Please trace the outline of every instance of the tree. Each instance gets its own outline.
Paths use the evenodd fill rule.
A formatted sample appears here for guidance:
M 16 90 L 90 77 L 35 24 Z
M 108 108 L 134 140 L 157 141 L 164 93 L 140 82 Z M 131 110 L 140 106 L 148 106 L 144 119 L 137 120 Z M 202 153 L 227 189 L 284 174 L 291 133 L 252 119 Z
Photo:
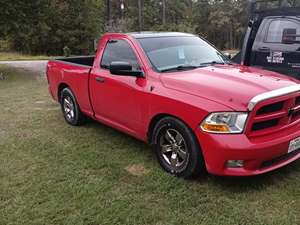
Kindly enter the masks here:
M 207 39 L 221 49 L 240 48 L 248 17 L 248 9 L 246 0 L 130 0 L 33 0 L 29 1 L 13 0 L 2 0 L 1 6 L 0 23 L 0 39 L 8 39 L 13 49 L 19 51 L 36 54 L 40 53 L 53 54 L 62 54 L 64 46 L 68 46 L 73 54 L 84 54 L 92 51 L 93 39 L 98 39 L 104 31 L 125 32 L 138 31 L 141 24 L 143 30 L 166 31 L 175 31 L 195 33 Z M 296 4 L 300 5 L 300 0 L 281 0 L 287 2 L 283 4 Z M 139 14 L 139 3 L 141 5 Z M 110 3 L 110 7 L 106 6 Z
M 74 53 L 80 54 L 90 50 L 92 44 L 92 40 L 97 37 L 103 32 L 102 19 L 104 14 L 102 1 L 92 0 L 39 0 L 25 1 L 15 0 L 12 5 L 11 1 L 4 0 L 4 14 L 0 16 L 5 17 L 4 23 L 0 24 L 0 28 L 4 28 L 2 36 L 7 37 L 11 43 L 14 50 L 35 54 L 39 53 L 56 54 L 61 54 L 65 45 L 69 46 Z

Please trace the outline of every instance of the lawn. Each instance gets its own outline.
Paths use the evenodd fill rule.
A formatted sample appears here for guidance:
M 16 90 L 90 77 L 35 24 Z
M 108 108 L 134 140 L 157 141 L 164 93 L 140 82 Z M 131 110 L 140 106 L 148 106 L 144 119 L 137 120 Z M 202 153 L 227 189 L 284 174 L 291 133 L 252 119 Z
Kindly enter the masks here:
M 15 52 L 0 52 L 0 61 L 20 60 L 46 60 L 54 58 L 58 58 L 53 56 L 39 55 L 33 55 L 23 54 Z
M 71 127 L 64 122 L 59 106 L 50 97 L 47 91 L 47 82 L 38 76 L 20 72 L 1 66 L 0 71 L 7 77 L 0 81 L 0 225 L 18 224 L 35 225 L 68 224 L 72 225 L 153 224 L 165 225 L 170 224 L 210 224 L 215 225 L 248 224 L 281 224 L 292 225 L 300 224 L 300 161 L 282 169 L 262 176 L 247 178 L 223 178 L 205 174 L 194 180 L 180 179 L 167 174 L 161 170 L 149 146 L 128 136 L 101 124 L 91 121 L 81 127 Z

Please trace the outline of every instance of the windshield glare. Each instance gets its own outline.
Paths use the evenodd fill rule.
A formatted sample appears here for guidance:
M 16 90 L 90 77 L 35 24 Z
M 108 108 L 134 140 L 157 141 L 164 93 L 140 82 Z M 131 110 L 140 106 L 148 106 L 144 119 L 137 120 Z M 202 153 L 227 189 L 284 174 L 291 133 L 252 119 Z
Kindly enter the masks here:
M 199 67 L 205 64 L 214 63 L 226 63 L 226 58 L 217 50 L 205 41 L 197 37 L 160 37 L 158 38 L 148 38 L 138 39 L 143 49 L 147 55 L 154 68 L 159 71 L 162 71 L 181 66 Z

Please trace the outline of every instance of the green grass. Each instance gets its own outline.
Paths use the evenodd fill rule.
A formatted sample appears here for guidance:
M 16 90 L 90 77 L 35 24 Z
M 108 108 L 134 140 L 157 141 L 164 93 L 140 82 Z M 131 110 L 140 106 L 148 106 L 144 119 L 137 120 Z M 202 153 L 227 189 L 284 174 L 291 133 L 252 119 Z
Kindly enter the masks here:
M 81 127 L 71 127 L 64 122 L 60 109 L 56 102 L 52 101 L 47 91 L 47 85 L 45 80 L 30 74 L 24 74 L 2 66 L 0 71 L 6 75 L 6 80 L 0 80 L 0 225 L 25 224 L 47 225 L 54 224 L 86 225 L 139 224 L 157 224 L 161 225 L 174 224 L 210 224 L 214 225 L 243 224 L 280 224 L 293 225 L 300 224 L 300 161 L 287 167 L 265 175 L 251 178 L 226 178 L 204 175 L 194 180 L 180 179 L 167 174 L 161 170 L 149 146 L 128 136 L 96 122 L 90 122 Z M 132 165 L 142 165 L 148 172 L 141 176 L 134 176 L 125 169 Z
M 15 52 L 0 52 L 0 61 L 20 60 L 46 60 L 56 58 L 58 58 L 54 56 L 38 55 L 31 55 L 23 54 Z

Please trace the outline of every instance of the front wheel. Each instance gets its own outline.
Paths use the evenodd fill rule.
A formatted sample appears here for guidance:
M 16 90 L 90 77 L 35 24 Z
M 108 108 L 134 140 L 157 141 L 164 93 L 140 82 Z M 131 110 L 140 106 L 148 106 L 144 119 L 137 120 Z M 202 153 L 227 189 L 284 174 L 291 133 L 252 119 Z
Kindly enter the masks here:
M 159 162 L 163 169 L 172 174 L 174 174 L 180 177 L 187 178 L 199 174 L 202 169 L 204 169 L 204 162 L 198 142 L 194 134 L 190 128 L 186 126 L 183 122 L 175 118 L 167 117 L 160 120 L 156 125 L 154 129 L 153 135 L 154 139 L 154 148 Z

